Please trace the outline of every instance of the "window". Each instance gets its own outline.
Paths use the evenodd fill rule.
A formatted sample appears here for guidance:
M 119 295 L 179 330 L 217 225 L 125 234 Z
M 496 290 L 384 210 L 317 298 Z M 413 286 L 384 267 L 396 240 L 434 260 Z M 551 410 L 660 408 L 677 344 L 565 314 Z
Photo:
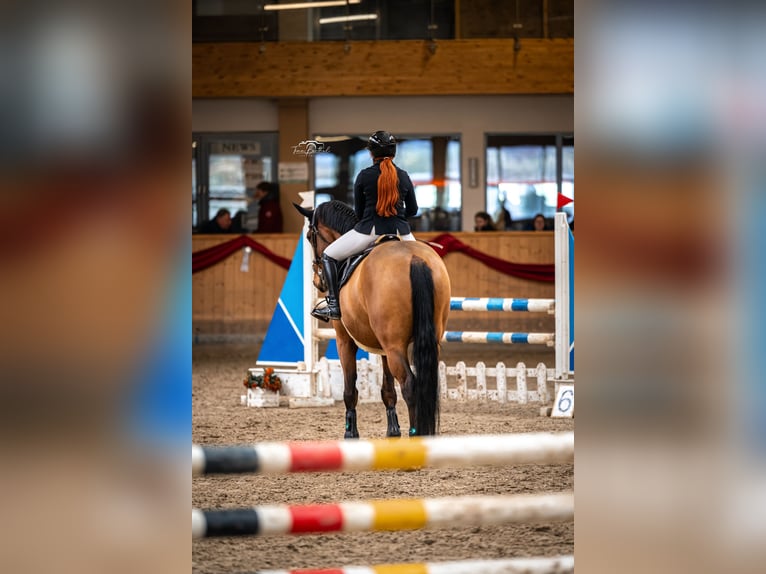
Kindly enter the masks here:
M 398 143 L 395 163 L 410 174 L 419 206 L 418 214 L 410 222 L 415 231 L 440 230 L 460 230 L 462 202 L 460 139 L 456 136 L 397 136 Z M 329 152 L 313 155 L 315 200 L 317 204 L 332 199 L 337 199 L 354 206 L 353 185 L 359 173 L 373 163 L 366 147 L 368 136 L 346 136 L 320 135 L 314 138 L 329 144 Z
M 513 222 L 511 228 L 517 230 L 529 229 L 535 215 L 540 212 L 548 219 L 552 219 L 557 210 L 558 193 L 562 193 L 570 199 L 574 199 L 574 136 L 552 135 L 533 135 L 529 136 L 511 135 L 489 135 L 487 139 L 486 159 L 487 173 L 486 203 L 488 212 L 499 220 L 504 207 L 510 214 Z M 566 212 L 570 221 L 574 218 L 573 204 L 569 203 L 562 211 Z
M 453 0 L 364 0 L 354 4 L 296 9 L 281 13 L 263 9 L 264 4 L 277 3 L 279 0 L 193 0 L 192 37 L 193 42 L 271 41 L 311 41 L 440 39 L 509 38 L 570 38 L 574 36 L 574 0 L 555 0 L 543 5 L 539 0 L 464 2 Z M 351 17 L 350 21 L 340 19 Z
M 279 36 L 279 14 L 274 11 L 263 11 L 261 2 L 254 2 L 247 0 L 193 0 L 192 35 L 192 42 L 217 42 L 221 41 L 264 42 L 277 41 Z
M 365 0 L 359 4 L 335 7 L 327 7 L 313 10 L 314 30 L 314 38 L 321 40 L 394 40 L 440 38 L 454 38 L 455 0 Z M 319 23 L 320 18 L 376 14 L 376 19 L 342 22 Z
M 338 174 L 340 167 L 340 157 L 326 153 L 315 154 L 315 188 L 332 188 L 338 186 Z
M 217 211 L 222 208 L 228 209 L 234 218 L 238 212 L 247 211 L 246 190 L 254 189 L 259 181 L 276 181 L 276 166 L 277 134 L 196 134 L 193 138 L 192 179 L 193 184 L 192 195 L 193 224 L 195 228 L 205 221 L 214 217 Z

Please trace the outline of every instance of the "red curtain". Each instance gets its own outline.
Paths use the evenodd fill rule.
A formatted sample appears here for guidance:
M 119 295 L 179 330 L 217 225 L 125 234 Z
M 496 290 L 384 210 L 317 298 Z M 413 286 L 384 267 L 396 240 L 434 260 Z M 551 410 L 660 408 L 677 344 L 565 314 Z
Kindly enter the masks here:
M 241 235 L 231 240 L 199 251 L 192 253 L 192 273 L 196 273 L 213 265 L 223 260 L 243 247 L 249 246 L 255 251 L 259 252 L 271 261 L 284 268 L 289 269 L 291 261 L 274 253 L 266 247 L 246 235 Z
M 429 241 L 433 244 L 438 244 L 441 248 L 433 246 L 435 250 L 442 258 L 452 252 L 460 252 L 481 262 L 490 268 L 505 274 L 526 279 L 544 282 L 555 282 L 555 264 L 525 264 L 509 262 L 481 252 L 465 244 L 450 234 L 444 233 Z
M 446 233 L 438 236 L 430 241 L 436 252 L 442 257 L 453 252 L 460 252 L 481 262 L 490 268 L 505 274 L 526 279 L 544 282 L 555 282 L 555 264 L 531 264 L 515 263 L 494 257 L 479 251 L 462 242 L 450 234 Z M 192 253 L 192 273 L 196 273 L 213 265 L 223 260 L 243 247 L 248 246 L 283 268 L 289 269 L 291 261 L 274 253 L 264 246 L 246 235 L 241 235 L 229 241 Z

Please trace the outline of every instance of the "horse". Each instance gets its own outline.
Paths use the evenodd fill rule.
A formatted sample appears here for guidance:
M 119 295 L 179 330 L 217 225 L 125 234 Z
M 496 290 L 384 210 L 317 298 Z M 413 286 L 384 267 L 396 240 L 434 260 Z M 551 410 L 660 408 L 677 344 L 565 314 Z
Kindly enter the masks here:
M 356 353 L 359 348 L 382 356 L 383 378 L 381 397 L 387 413 L 387 437 L 400 437 L 401 432 L 396 411 L 397 396 L 394 386 L 394 378 L 399 381 L 403 397 L 408 407 L 410 436 L 437 434 L 439 412 L 438 364 L 441 339 L 445 330 L 450 306 L 451 288 L 448 272 L 440 256 L 426 243 L 419 241 L 387 241 L 379 244 L 365 257 L 339 292 L 341 319 L 333 321 L 340 361 L 344 377 L 345 431 L 344 438 L 358 438 L 356 407 L 358 399 Z M 321 257 L 326 247 L 357 223 L 355 212 L 343 202 L 334 200 L 319 205 L 313 210 L 294 205 L 308 220 L 309 225 L 306 237 L 313 250 L 313 284 L 321 292 L 327 292 L 321 272 Z M 407 355 L 411 343 L 414 373 Z

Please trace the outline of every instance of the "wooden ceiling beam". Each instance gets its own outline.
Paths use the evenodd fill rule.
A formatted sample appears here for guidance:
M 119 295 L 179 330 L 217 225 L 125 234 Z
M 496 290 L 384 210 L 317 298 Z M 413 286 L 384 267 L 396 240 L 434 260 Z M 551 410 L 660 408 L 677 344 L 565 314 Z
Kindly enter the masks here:
M 523 38 L 517 53 L 512 39 L 437 40 L 433 45 L 427 40 L 331 42 L 221 43 L 193 43 L 192 68 L 193 73 L 192 94 L 194 98 L 257 97 L 382 96 L 513 94 L 574 94 L 574 39 L 531 39 Z

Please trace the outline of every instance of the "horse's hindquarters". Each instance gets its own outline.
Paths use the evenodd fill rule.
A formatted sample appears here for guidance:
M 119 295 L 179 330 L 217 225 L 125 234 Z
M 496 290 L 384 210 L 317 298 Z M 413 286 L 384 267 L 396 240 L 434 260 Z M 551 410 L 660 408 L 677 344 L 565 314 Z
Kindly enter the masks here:
M 442 260 L 428 245 L 420 242 L 390 242 L 378 246 L 360 265 L 340 293 L 342 321 L 349 335 L 364 349 L 379 354 L 385 354 L 387 348 L 406 349 L 412 339 L 413 326 L 412 313 L 413 299 L 411 281 L 411 267 L 414 261 L 430 270 L 433 282 L 434 327 L 439 338 L 444 332 L 449 309 L 450 287 L 449 276 Z

